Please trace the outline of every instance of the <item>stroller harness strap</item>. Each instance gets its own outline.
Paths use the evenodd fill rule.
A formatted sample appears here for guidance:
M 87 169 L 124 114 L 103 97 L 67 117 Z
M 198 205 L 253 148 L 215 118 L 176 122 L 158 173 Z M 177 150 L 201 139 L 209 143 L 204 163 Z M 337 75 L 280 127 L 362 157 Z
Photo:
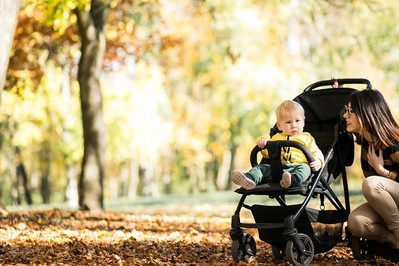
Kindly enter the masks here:
M 268 149 L 270 161 L 270 168 L 272 176 L 274 182 L 276 182 L 280 181 L 283 171 L 281 161 L 281 148 L 278 141 L 268 141 L 266 144 L 266 148 Z
M 284 160 L 288 163 L 290 163 L 291 159 L 291 155 L 290 150 L 291 147 L 283 147 L 284 153 Z M 287 140 L 289 140 L 290 136 L 287 136 Z

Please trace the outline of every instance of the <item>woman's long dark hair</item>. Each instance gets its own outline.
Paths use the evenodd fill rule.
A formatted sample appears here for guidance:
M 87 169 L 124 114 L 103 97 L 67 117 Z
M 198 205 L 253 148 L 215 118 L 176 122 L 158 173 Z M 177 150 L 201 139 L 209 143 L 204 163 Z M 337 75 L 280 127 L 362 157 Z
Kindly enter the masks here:
M 362 131 L 365 130 L 370 133 L 373 138 L 375 147 L 379 149 L 386 147 L 392 147 L 399 143 L 399 127 L 390 110 L 389 106 L 381 93 L 377 90 L 362 90 L 360 91 L 356 91 L 350 95 L 350 99 L 351 107 L 353 111 L 357 116 L 363 129 L 360 133 L 360 137 L 362 138 Z

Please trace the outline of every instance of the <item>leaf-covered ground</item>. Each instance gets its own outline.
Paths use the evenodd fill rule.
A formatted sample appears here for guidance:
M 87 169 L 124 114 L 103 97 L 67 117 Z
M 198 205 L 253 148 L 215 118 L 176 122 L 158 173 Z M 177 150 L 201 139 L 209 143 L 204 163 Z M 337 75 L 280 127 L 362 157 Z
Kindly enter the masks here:
M 212 205 L 192 206 L 179 207 L 175 206 L 171 209 L 159 209 L 150 211 L 144 208 L 128 212 L 113 212 L 95 213 L 58 209 L 23 211 L 3 212 L 0 218 L 0 265 L 235 265 L 231 255 L 231 240 L 229 236 L 231 211 L 231 207 L 224 205 Z M 351 251 L 343 242 L 325 254 L 316 255 L 311 265 L 391 265 L 388 261 L 381 259 L 370 261 L 357 261 L 352 258 Z M 275 261 L 272 257 L 270 246 L 257 238 L 257 230 L 249 230 L 256 240 L 257 248 L 257 258 L 248 263 L 238 263 L 242 265 L 290 265 L 286 260 Z

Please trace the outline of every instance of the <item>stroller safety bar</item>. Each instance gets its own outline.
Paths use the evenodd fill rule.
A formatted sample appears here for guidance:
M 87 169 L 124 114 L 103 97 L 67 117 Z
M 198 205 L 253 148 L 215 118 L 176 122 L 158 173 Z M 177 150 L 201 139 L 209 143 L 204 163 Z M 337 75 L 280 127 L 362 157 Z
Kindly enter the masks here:
M 282 140 L 274 141 L 269 140 L 266 145 L 266 147 L 262 149 L 257 146 L 254 147 L 251 152 L 250 157 L 250 161 L 252 166 L 256 165 L 258 164 L 257 159 L 257 155 L 261 150 L 266 149 L 272 150 L 277 149 L 275 150 L 280 149 L 283 147 L 293 147 L 298 149 L 302 151 L 304 154 L 306 158 L 309 163 L 315 161 L 315 159 L 313 155 L 309 150 L 307 147 L 300 143 L 295 141 L 286 140 Z M 274 156 L 270 156 L 271 158 Z

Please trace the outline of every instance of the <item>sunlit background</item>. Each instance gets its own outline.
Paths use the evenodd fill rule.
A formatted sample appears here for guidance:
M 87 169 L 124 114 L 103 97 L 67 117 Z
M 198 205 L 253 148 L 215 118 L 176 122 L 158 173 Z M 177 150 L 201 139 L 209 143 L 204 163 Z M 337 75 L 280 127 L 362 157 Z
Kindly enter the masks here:
M 151 0 L 129 1 L 114 1 L 108 17 L 107 34 L 107 49 L 102 78 L 103 107 L 107 130 L 107 155 L 105 189 L 105 199 L 134 199 L 140 196 L 180 195 L 229 190 L 236 188 L 229 179 L 229 172 L 235 168 L 246 170 L 250 167 L 248 157 L 257 137 L 268 134 L 275 121 L 274 109 L 282 100 L 294 98 L 309 84 L 323 79 L 356 77 L 369 79 L 375 88 L 381 90 L 398 118 L 399 62 L 399 25 L 399 1 L 388 1 L 258 0 L 172 0 Z M 32 1 L 22 6 L 5 88 L 1 97 L 0 122 L 0 190 L 1 202 L 8 205 L 24 202 L 21 181 L 16 177 L 16 157 L 24 163 L 35 203 L 42 203 L 41 188 L 51 186 L 49 202 L 68 202 L 73 206 L 77 206 L 76 186 L 83 153 L 79 89 L 76 79 L 76 65 L 80 55 L 73 15 L 67 12 L 52 25 L 45 24 L 46 7 Z M 348 171 L 351 179 L 361 180 L 360 168 L 356 165 Z

